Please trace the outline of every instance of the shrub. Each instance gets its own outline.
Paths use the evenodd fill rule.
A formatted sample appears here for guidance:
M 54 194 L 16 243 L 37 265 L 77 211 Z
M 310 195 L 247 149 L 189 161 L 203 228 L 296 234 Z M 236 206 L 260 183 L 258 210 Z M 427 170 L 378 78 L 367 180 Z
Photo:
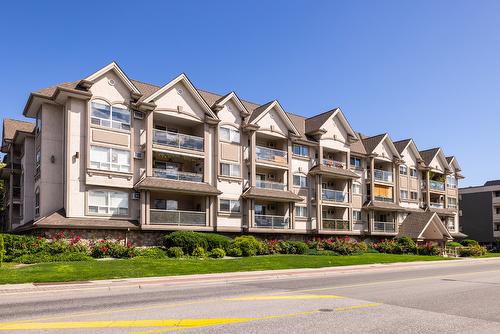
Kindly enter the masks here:
M 161 249 L 162 248 L 155 247 L 152 247 L 148 248 L 142 249 L 138 251 L 138 257 L 156 259 L 162 259 L 167 258 L 166 252 Z
M 282 253 L 285 254 L 306 254 L 309 248 L 306 243 L 298 241 L 286 241 L 288 242 L 283 242 Z
M 13 259 L 12 261 L 18 263 L 29 264 L 47 262 L 52 262 L 52 255 L 46 252 L 38 252 L 40 253 L 33 254 L 27 253 Z
M 399 248 L 403 254 L 411 253 L 415 253 L 416 251 L 416 244 L 414 240 L 409 237 L 405 236 L 398 239 L 397 238 L 397 242 L 399 246 Z
M 474 246 L 478 246 L 480 244 L 475 240 L 469 239 L 465 239 L 461 241 L 461 244 L 466 247 Z
M 381 253 L 394 254 L 400 254 L 402 251 L 401 245 L 395 240 L 393 239 L 386 239 L 376 243 L 372 244 L 373 249 L 374 249 Z
M 231 244 L 231 239 L 228 237 L 221 235 L 213 233 L 199 233 L 206 239 L 207 245 L 207 246 L 206 250 L 211 251 L 217 248 L 223 249 L 224 251 L 228 250 Z
M 198 247 L 202 247 L 205 251 L 208 247 L 208 243 L 206 237 L 201 233 L 190 231 L 177 231 L 169 234 L 164 237 L 164 243 L 166 248 L 175 247 L 180 247 L 185 254 L 191 254 Z
M 240 248 L 234 247 L 230 247 L 227 253 L 227 255 L 231 256 L 232 257 L 241 257 L 242 255 L 242 250 Z
M 221 248 L 214 248 L 209 254 L 210 257 L 213 258 L 223 258 L 226 254 L 226 252 Z
M 98 241 L 93 241 L 91 244 L 91 248 L 90 253 L 92 257 L 97 258 L 106 258 L 104 257 L 121 258 L 133 257 L 137 254 L 135 248 L 130 245 L 123 245 L 121 242 L 117 241 L 103 239 Z
M 45 238 L 32 236 L 22 235 L 7 234 L 3 234 L 4 243 L 5 249 L 5 261 L 7 262 L 11 261 L 15 258 L 19 257 L 26 254 L 33 254 L 47 250 L 46 249 L 47 241 Z
M 461 248 L 459 248 L 459 255 L 463 257 L 476 257 L 483 256 L 487 253 L 487 249 L 483 246 L 477 245 L 472 245 L 472 246 Z
M 424 255 L 435 256 L 440 255 L 440 248 L 431 244 L 432 243 L 425 243 L 427 244 L 417 246 L 417 253 L 420 255 Z
M 179 258 L 185 255 L 181 247 L 169 247 L 166 252 L 168 257 L 175 258 Z
M 200 246 L 194 249 L 191 255 L 198 258 L 203 258 L 207 257 L 207 254 L 204 248 Z
M 332 238 L 324 240 L 323 245 L 324 249 L 333 251 L 341 255 L 351 255 L 356 253 L 360 253 L 367 250 L 367 245 L 363 242 L 358 242 L 355 240 L 348 237 L 343 237 L 341 238 L 339 237 L 334 239 Z
M 241 256 L 254 256 L 258 254 L 265 254 L 265 246 L 253 236 L 241 236 L 234 239 L 230 247 L 230 249 L 236 248 L 241 250 Z
M 5 252 L 5 245 L 3 235 L 0 234 L 0 268 L 2 265 L 4 260 Z
M 65 253 L 61 253 L 53 255 L 47 252 L 41 252 L 34 254 L 25 254 L 21 256 L 14 259 L 14 262 L 26 264 L 30 264 L 48 262 L 63 262 L 82 261 L 86 261 L 93 260 L 93 258 L 84 253 L 75 253 L 69 252 Z
M 462 247 L 462 246 L 463 245 L 458 242 L 448 241 L 446 244 L 447 247 L 453 248 L 457 248 Z

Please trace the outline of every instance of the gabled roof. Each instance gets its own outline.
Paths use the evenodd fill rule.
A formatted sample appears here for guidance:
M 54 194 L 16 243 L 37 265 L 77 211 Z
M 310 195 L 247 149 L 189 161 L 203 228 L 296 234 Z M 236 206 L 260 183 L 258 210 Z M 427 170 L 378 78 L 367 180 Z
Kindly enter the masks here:
M 438 155 L 446 169 L 449 169 L 449 166 L 447 160 L 444 155 L 440 147 L 437 148 L 434 148 L 422 151 L 419 152 L 423 159 L 426 166 L 430 168 L 430 164 L 435 157 Z
M 256 124 L 267 112 L 274 108 L 282 115 L 282 118 L 287 125 L 292 131 L 295 135 L 300 136 L 300 132 L 297 129 L 287 113 L 286 113 L 277 100 L 273 100 L 255 109 L 250 115 L 248 123 L 252 124 Z
M 118 76 L 125 84 L 131 91 L 137 94 L 141 94 L 139 90 L 134 84 L 126 75 L 121 69 L 115 61 L 111 62 L 111 63 L 94 73 L 82 80 L 89 81 L 93 81 L 109 71 L 114 71 Z
M 389 144 L 390 149 L 393 151 L 393 156 L 399 157 L 399 154 L 397 150 L 392 141 L 387 133 L 382 134 L 371 137 L 363 138 L 362 141 L 366 151 L 366 154 L 372 154 L 377 147 L 383 142 L 387 140 Z
M 362 139 L 365 137 L 361 134 L 359 133 L 355 134 L 357 135 L 358 140 L 352 143 L 350 147 L 351 151 L 351 153 L 362 155 L 366 155 L 367 153 L 362 141 Z
M 461 168 L 455 156 L 448 156 L 450 157 L 446 157 L 446 160 L 449 166 L 453 165 L 456 171 L 461 171 Z
M 210 106 L 213 108 L 219 108 L 223 107 L 225 103 L 232 99 L 241 112 L 247 115 L 251 112 L 248 110 L 234 91 L 231 92 L 221 97 L 217 100 Z
M 427 212 L 412 212 L 408 215 L 399 228 L 398 237 L 407 236 L 413 239 L 418 240 L 426 240 L 423 236 L 428 227 L 433 224 L 437 227 L 444 237 L 448 239 L 452 239 L 451 235 L 442 222 L 437 214 L 433 212 L 425 211 Z
M 418 160 L 422 160 L 422 158 L 415 143 L 412 139 L 404 139 L 406 140 L 401 140 L 393 143 L 397 150 L 400 155 L 402 154 L 405 149 L 409 146 L 410 146 L 417 159 Z
M 267 199 L 276 201 L 281 202 L 301 202 L 305 200 L 298 195 L 297 195 L 290 191 L 285 191 L 270 189 L 266 189 L 254 187 L 249 187 L 242 195 L 243 198 L 262 199 Z
M 339 119 L 342 125 L 350 136 L 357 139 L 355 131 L 352 128 L 347 119 L 343 113 L 340 108 L 336 107 L 336 108 L 310 118 L 306 119 L 305 124 L 305 133 L 312 133 L 321 130 L 322 126 L 331 118 L 338 116 Z
M 3 121 L 3 125 L 1 149 L 2 153 L 8 145 L 14 138 L 17 132 L 33 133 L 35 127 L 35 123 L 17 120 L 5 118 Z M 6 153 L 8 152 L 3 152 Z

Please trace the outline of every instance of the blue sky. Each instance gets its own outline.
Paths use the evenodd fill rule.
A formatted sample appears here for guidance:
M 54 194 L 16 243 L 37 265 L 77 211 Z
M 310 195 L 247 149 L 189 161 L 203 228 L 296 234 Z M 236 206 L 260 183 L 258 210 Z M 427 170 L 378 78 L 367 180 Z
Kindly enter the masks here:
M 74 2 L 10 1 L 3 4 L 0 14 L 0 92 L 2 117 L 19 117 L 30 92 L 61 82 L 80 79 L 114 60 L 134 79 L 162 85 L 184 71 L 198 88 L 223 93 L 234 90 L 243 98 L 261 103 L 277 98 L 287 111 L 308 116 L 340 106 L 355 129 L 370 135 L 389 132 L 393 141 L 413 137 L 421 150 L 440 145 L 447 155 L 456 155 L 466 177 L 462 185 L 482 184 L 485 180 L 499 178 L 500 158 L 497 133 L 500 122 L 500 1 L 370 1 L 135 1 L 96 1 Z

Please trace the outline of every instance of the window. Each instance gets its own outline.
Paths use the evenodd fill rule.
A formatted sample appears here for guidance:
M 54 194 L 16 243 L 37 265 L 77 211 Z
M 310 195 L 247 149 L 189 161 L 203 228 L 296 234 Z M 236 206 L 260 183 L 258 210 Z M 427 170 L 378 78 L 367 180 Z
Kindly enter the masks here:
M 36 153 L 35 168 L 35 176 L 39 175 L 40 174 L 41 160 L 41 152 L 39 148 Z
M 362 168 L 361 164 L 361 160 L 360 158 L 352 157 L 350 159 L 350 163 L 351 167 L 355 168 L 356 169 L 360 169 Z
M 128 193 L 116 191 L 96 190 L 92 190 L 88 192 L 88 209 L 91 214 L 107 215 L 128 216 L 128 207 L 129 197 Z
M 156 199 L 154 202 L 154 208 L 160 210 L 171 210 L 175 211 L 178 210 L 178 201 L 176 200 L 170 200 L 160 199 Z
M 221 127 L 220 130 L 220 140 L 230 142 L 236 143 L 240 143 L 240 132 L 237 130 L 230 128 L 225 127 Z
M 496 214 L 500 214 L 500 207 L 495 208 L 496 210 Z
M 406 165 L 400 165 L 399 168 L 400 175 L 408 175 L 408 169 Z
M 130 151 L 116 149 L 96 146 L 91 146 L 90 157 L 90 167 L 101 170 L 106 170 L 122 172 L 130 172 Z
M 414 168 L 410 168 L 410 175 L 411 177 L 416 178 L 418 177 L 417 172 L 418 171 Z
M 40 189 L 38 186 L 35 191 L 35 216 L 39 216 L 40 212 Z
M 400 192 L 400 196 L 402 200 L 407 200 L 408 198 L 408 191 L 404 190 L 401 190 Z
M 457 200 L 456 198 L 448 197 L 448 208 L 455 208 L 456 210 L 457 206 Z
M 418 199 L 418 192 L 411 191 L 410 193 L 411 199 L 412 200 L 417 201 Z
M 455 221 L 454 217 L 448 217 L 446 221 L 447 229 L 450 230 L 454 231 L 455 229 Z
M 240 213 L 240 201 L 238 200 L 234 200 L 220 199 L 219 204 L 219 211 L 221 212 Z
M 295 213 L 296 217 L 308 217 L 307 207 L 303 206 L 296 206 L 295 209 Z
M 38 134 L 41 132 L 42 128 L 42 122 L 40 112 L 37 114 L 36 123 L 36 129 L 35 133 Z
M 308 181 L 307 176 L 299 175 L 294 175 L 293 178 L 293 184 L 294 186 L 303 187 L 307 187 L 308 185 Z
M 296 155 L 305 157 L 309 157 L 309 147 L 307 146 L 295 144 L 293 146 L 293 154 Z
M 494 197 L 500 197 L 500 191 L 495 191 L 494 193 Z
M 352 190 L 353 194 L 357 194 L 360 195 L 362 194 L 362 190 L 361 185 L 362 184 L 354 182 L 352 186 Z
M 457 179 L 453 176 L 447 176 L 447 187 L 450 188 L 457 188 Z
M 240 165 L 232 164 L 222 163 L 220 164 L 221 170 L 221 175 L 225 176 L 236 177 L 240 177 L 241 175 L 240 169 Z
M 95 125 L 117 129 L 130 130 L 130 126 L 131 116 L 130 112 L 127 108 L 118 106 L 110 106 L 102 102 L 92 102 L 91 115 L 91 123 Z
M 362 219 L 362 215 L 361 211 L 357 210 L 353 210 L 353 220 L 356 221 L 361 221 Z

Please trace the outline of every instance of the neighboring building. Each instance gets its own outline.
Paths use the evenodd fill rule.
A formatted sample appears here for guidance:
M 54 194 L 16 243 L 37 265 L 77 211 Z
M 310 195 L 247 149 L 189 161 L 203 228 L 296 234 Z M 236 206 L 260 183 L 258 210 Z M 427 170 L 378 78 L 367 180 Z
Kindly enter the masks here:
M 129 79 L 114 62 L 86 78 L 44 89 L 30 94 L 23 115 L 36 120 L 35 124 L 5 120 L 2 147 L 8 167 L 0 176 L 8 181 L 10 198 L 18 193 L 17 202 L 8 201 L 8 231 L 79 229 L 96 234 L 127 232 L 145 243 L 150 236 L 174 230 L 190 230 L 289 236 L 334 235 L 384 238 L 405 234 L 400 225 L 412 225 L 411 231 L 420 230 L 414 239 L 441 241 L 459 237 L 457 191 L 460 168 L 455 158 L 446 158 L 440 148 L 420 152 L 412 139 L 395 142 L 386 134 L 368 137 L 354 131 L 339 107 L 310 118 L 285 112 L 277 100 L 261 105 L 242 100 L 233 91 L 223 96 L 196 89 L 184 74 L 161 87 Z M 438 214 L 416 216 L 424 211 Z M 435 229 L 443 220 L 447 227 Z
M 463 188 L 459 189 L 459 199 L 461 216 L 460 221 L 463 232 L 473 239 L 485 244 L 492 244 L 496 238 L 500 237 L 500 180 L 487 181 L 483 186 L 479 186 Z

